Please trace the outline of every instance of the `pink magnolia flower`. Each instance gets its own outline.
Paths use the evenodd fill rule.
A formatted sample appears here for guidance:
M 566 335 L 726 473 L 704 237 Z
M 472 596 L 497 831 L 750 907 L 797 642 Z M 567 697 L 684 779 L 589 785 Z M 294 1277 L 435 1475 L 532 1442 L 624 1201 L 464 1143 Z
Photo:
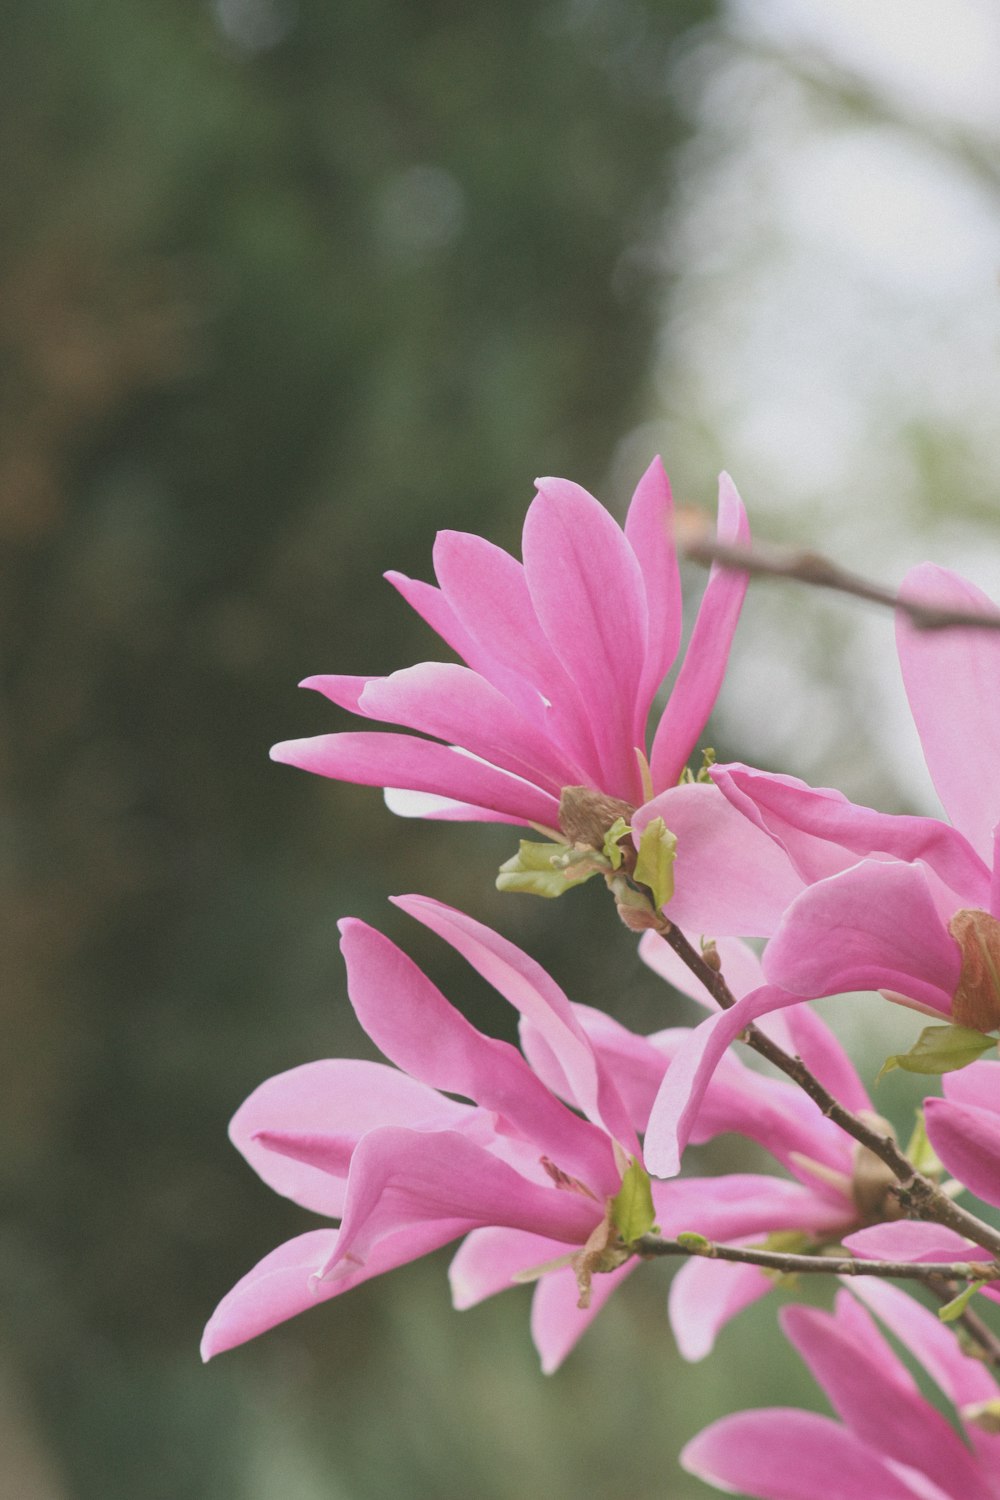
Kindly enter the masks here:
M 854 1296 L 839 1292 L 834 1313 L 803 1307 L 787 1308 L 781 1316 L 783 1329 L 824 1390 L 839 1419 L 787 1408 L 747 1411 L 716 1422 L 696 1436 L 681 1453 L 681 1464 L 690 1472 L 721 1489 L 770 1500 L 964 1500 L 997 1500 L 1000 1495 L 1000 1435 L 989 1429 L 1000 1395 L 997 1383 L 980 1362 L 963 1353 L 952 1333 L 930 1312 L 897 1288 L 873 1280 L 851 1285 Z M 967 1443 L 919 1391 L 917 1383 L 855 1298 L 867 1305 L 920 1364 L 956 1410 Z
M 898 647 L 906 689 L 932 777 L 952 824 L 934 818 L 890 816 L 854 804 L 837 792 L 737 765 L 717 768 L 712 780 L 783 863 L 784 876 L 757 930 L 774 933 L 762 960 L 766 984 L 746 995 L 734 1009 L 700 1027 L 665 1083 L 646 1150 L 656 1169 L 674 1163 L 705 1080 L 727 1045 L 750 1021 L 806 998 L 870 988 L 930 1016 L 988 1032 L 1000 1024 L 1000 861 L 997 857 L 1000 778 L 987 770 L 1000 760 L 1000 634 L 972 629 L 921 633 L 901 617 L 898 626 Z M 927 565 L 912 571 L 903 588 L 909 596 L 962 607 L 993 608 L 985 596 L 957 576 Z M 716 900 L 725 931 L 739 930 L 748 905 L 741 887 L 718 877 Z M 687 898 L 695 907 L 707 872 L 689 871 Z
M 523 1052 L 476 1031 L 393 943 L 358 920 L 341 923 L 350 997 L 361 1024 L 393 1065 L 342 1059 L 308 1064 L 265 1082 L 237 1112 L 230 1131 L 236 1146 L 270 1186 L 341 1225 L 308 1231 L 269 1254 L 223 1300 L 206 1329 L 202 1352 L 208 1358 L 380 1273 L 465 1236 L 451 1270 L 455 1305 L 464 1308 L 508 1286 L 525 1273 L 537 1274 L 531 1327 L 546 1370 L 555 1369 L 636 1261 L 625 1257 L 613 1210 L 629 1161 L 642 1162 L 638 1136 L 667 1059 L 665 1052 L 592 1010 L 572 1005 L 548 975 L 520 950 L 465 915 L 426 898 L 409 896 L 395 903 L 443 937 L 520 1012 Z M 775 1098 L 771 1081 L 721 1078 L 707 1099 L 717 1127 L 755 1134 L 790 1164 L 797 1146 L 816 1164 L 807 1184 L 753 1173 L 652 1185 L 655 1216 L 666 1236 L 691 1228 L 719 1241 L 755 1238 L 789 1227 L 829 1236 L 852 1217 L 831 1159 L 825 1120 L 806 1121 Z M 738 1293 L 727 1310 L 691 1313 L 691 1340 L 710 1343 L 715 1326 L 753 1296 Z
M 1000 1207 L 1000 1062 L 980 1061 L 959 1072 L 948 1074 L 942 1081 L 944 1099 L 927 1099 L 924 1107 L 927 1132 L 933 1148 L 948 1171 L 984 1202 Z
M 583 786 L 635 806 L 677 783 L 718 695 L 747 580 L 731 570 L 712 569 L 684 661 L 649 745 L 646 724 L 655 695 L 679 651 L 681 600 L 669 482 L 658 458 L 639 482 L 622 529 L 598 501 L 570 480 L 542 478 L 523 525 L 523 563 L 483 538 L 462 532 L 439 532 L 433 552 L 437 587 L 389 572 L 388 579 L 465 664 L 421 663 L 382 677 L 316 675 L 304 681 L 343 708 L 414 733 L 347 732 L 285 742 L 274 747 L 272 758 L 328 777 L 383 787 L 394 811 L 428 817 L 528 824 L 558 834 L 560 793 L 566 786 Z M 718 535 L 727 542 L 748 540 L 744 508 L 729 477 L 720 477 Z

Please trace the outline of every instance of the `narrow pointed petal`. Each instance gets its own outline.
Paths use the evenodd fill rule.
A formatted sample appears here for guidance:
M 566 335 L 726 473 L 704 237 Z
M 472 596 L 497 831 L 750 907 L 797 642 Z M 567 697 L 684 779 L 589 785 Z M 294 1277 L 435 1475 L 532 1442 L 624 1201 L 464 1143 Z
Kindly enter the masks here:
M 592 731 L 602 770 L 601 789 L 637 804 L 643 792 L 634 756 L 636 707 L 645 651 L 647 627 L 644 584 L 637 558 L 611 515 L 587 492 L 565 480 L 539 479 L 538 494 L 528 510 L 522 534 L 525 576 L 536 616 L 554 652 L 590 710 Z
M 788 991 L 766 985 L 743 998 L 732 1009 L 712 1015 L 691 1031 L 687 1040 L 675 1056 L 654 1103 L 644 1145 L 646 1167 L 658 1177 L 672 1177 L 679 1171 L 681 1155 L 692 1133 L 709 1081 L 729 1045 L 747 1025 L 772 1011 L 799 1002 Z
M 448 1267 L 453 1304 L 457 1310 L 465 1310 L 496 1294 L 514 1286 L 516 1274 L 542 1265 L 568 1252 L 565 1244 L 524 1231 L 490 1226 L 473 1230 L 462 1242 Z
M 979 629 L 917 630 L 901 612 L 897 617 L 897 645 L 905 686 L 931 778 L 951 821 L 962 831 L 985 860 L 992 860 L 993 829 L 1000 820 L 1000 779 L 982 774 L 984 767 L 1000 765 L 1000 633 Z M 927 563 L 909 572 L 900 591 L 903 598 L 996 614 L 996 605 L 975 586 L 945 569 Z
M 580 1194 L 529 1181 L 500 1158 L 462 1135 L 452 1131 L 423 1132 L 388 1126 L 364 1135 L 352 1158 L 345 1209 L 337 1245 L 323 1269 L 322 1276 L 349 1274 L 354 1265 L 366 1263 L 383 1240 L 416 1227 L 437 1223 L 451 1225 L 450 1239 L 479 1226 L 496 1225 L 525 1230 L 572 1245 L 582 1245 L 600 1221 L 604 1206 Z
M 954 1332 L 931 1311 L 900 1289 L 876 1278 L 853 1278 L 850 1288 L 851 1293 L 880 1318 L 894 1335 L 928 1372 L 948 1399 L 958 1408 L 998 1398 L 997 1382 L 982 1363 L 963 1352 Z
M 919 1394 L 907 1372 L 881 1339 L 876 1346 L 862 1341 L 837 1319 L 816 1309 L 792 1306 L 781 1313 L 782 1326 L 845 1423 L 862 1440 L 879 1449 L 887 1458 L 912 1466 L 938 1484 L 946 1494 L 962 1495 L 964 1500 L 991 1500 L 990 1492 L 973 1457 L 948 1422 Z
M 884 855 L 907 862 L 924 861 L 952 891 L 962 896 L 960 904 L 986 906 L 989 893 L 990 871 L 962 833 L 937 819 L 914 816 L 888 815 L 854 804 L 835 789 L 813 788 L 794 777 L 767 773 L 736 763 L 713 768 L 712 779 L 729 801 L 784 849 L 800 877 L 808 885 L 856 864 L 859 858 Z
M 765 952 L 763 963 L 768 980 L 806 998 L 855 991 L 890 989 L 948 1016 L 960 975 L 961 953 L 940 918 L 923 866 L 867 861 L 806 889 L 791 905 L 779 930 Z
M 573 1099 L 591 1120 L 600 1124 L 634 1155 L 639 1149 L 632 1125 L 609 1071 L 603 1068 L 585 1030 L 576 1017 L 573 1005 L 548 973 L 527 954 L 489 928 L 457 910 L 424 896 L 412 895 L 391 898 L 395 904 L 443 938 L 458 952 L 545 1037 L 570 1085 Z
M 732 641 L 748 583 L 748 574 L 713 564 L 683 663 L 654 738 L 650 761 L 654 787 L 661 791 L 675 785 L 694 749 L 713 708 L 723 680 Z M 719 542 L 747 544 L 751 538 L 744 507 L 728 474 L 722 474 L 719 486 L 719 515 L 717 531 Z
M 984 1109 L 969 1105 L 957 1104 L 945 1099 L 930 1098 L 925 1101 L 925 1116 L 928 1138 L 947 1170 L 983 1201 L 1000 1206 L 1000 1115 L 996 1108 Z
M 399 787 L 446 796 L 505 814 L 527 824 L 535 823 L 558 828 L 559 799 L 521 779 L 450 747 L 404 734 L 369 732 L 348 732 L 282 742 L 271 749 L 272 759 L 313 773 L 362 785 Z
M 536 1286 L 532 1302 L 531 1321 L 532 1339 L 539 1354 L 543 1373 L 551 1374 L 556 1371 L 592 1323 L 615 1291 L 632 1272 L 638 1263 L 634 1258 L 612 1272 L 598 1274 L 593 1278 L 589 1307 L 583 1310 L 578 1306 L 579 1292 L 574 1272 L 570 1269 L 553 1271 L 540 1279 Z
M 422 618 L 468 666 L 481 675 L 496 688 L 532 722 L 543 725 L 546 715 L 545 702 L 537 687 L 520 672 L 484 646 L 459 618 L 442 589 L 394 571 L 388 571 L 384 576 Z
M 338 1235 L 337 1229 L 312 1230 L 282 1245 L 262 1259 L 222 1300 L 206 1327 L 201 1348 L 204 1361 L 237 1346 L 291 1318 L 349 1290 L 363 1282 L 435 1250 L 461 1232 L 461 1228 L 442 1222 L 408 1227 L 404 1233 L 384 1239 L 364 1265 L 351 1268 L 334 1281 L 319 1281 L 319 1271 L 335 1252 Z
M 712 1352 L 718 1334 L 724 1326 L 744 1309 L 773 1289 L 774 1283 L 759 1267 L 721 1262 L 695 1256 L 683 1263 L 673 1277 L 668 1298 L 669 1318 L 681 1357 L 691 1362 L 700 1361 Z
M 471 669 L 458 665 L 427 662 L 392 673 L 389 677 L 370 679 L 359 699 L 357 710 L 365 716 L 425 733 L 451 744 L 458 744 L 476 757 L 543 787 L 558 799 L 563 785 L 578 784 L 584 772 L 558 752 L 547 735 L 519 712 L 496 688 Z
M 677 852 L 674 866 L 675 892 L 665 912 L 695 942 L 699 936 L 768 936 L 776 930 L 786 909 L 804 886 L 784 852 L 765 834 L 735 810 L 717 788 L 704 784 L 675 786 L 639 808 L 632 821 L 635 843 L 651 819 L 662 816 L 667 828 L 677 836 Z
M 586 771 L 588 784 L 600 784 L 600 765 L 587 708 L 575 685 L 552 648 L 538 620 L 522 565 L 500 548 L 473 534 L 439 531 L 434 548 L 435 571 L 454 614 L 488 660 L 499 658 L 507 671 L 526 683 L 533 697 L 546 700 L 545 724 L 557 743 L 572 750 L 573 757 Z M 469 659 L 469 664 L 491 677 L 482 661 Z M 525 711 L 524 690 L 512 701 Z M 494 683 L 506 692 L 503 682 Z
M 595 1193 L 614 1193 L 619 1182 L 610 1141 L 601 1130 L 567 1110 L 543 1085 L 514 1046 L 482 1034 L 465 1019 L 406 955 L 380 933 L 353 918 L 339 923 L 348 975 L 348 993 L 362 1026 L 382 1052 L 399 1067 L 433 1088 L 460 1094 L 510 1121 L 524 1138 L 538 1143 L 540 1151 L 553 1157 L 563 1170 L 583 1178 Z
M 931 1500 L 926 1487 L 914 1487 L 872 1447 L 828 1417 L 790 1408 L 773 1408 L 740 1413 L 717 1421 L 693 1438 L 680 1453 L 680 1464 L 688 1472 L 721 1489 L 767 1500 L 871 1500 Z M 940 1500 L 958 1492 L 947 1491 Z
M 645 748 L 645 718 L 653 698 L 675 658 L 679 648 L 682 624 L 682 596 L 674 533 L 674 518 L 671 488 L 661 459 L 656 457 L 636 487 L 625 521 L 625 536 L 638 561 L 644 579 L 648 621 L 645 658 L 638 696 L 643 722 L 636 725 L 636 744 Z
M 358 1140 L 367 1130 L 382 1125 L 423 1123 L 428 1126 L 459 1129 L 470 1108 L 446 1098 L 435 1090 L 383 1064 L 355 1059 L 323 1060 L 297 1067 L 267 1080 L 253 1092 L 233 1117 L 229 1134 L 235 1146 L 269 1186 L 307 1208 L 337 1218 L 342 1214 L 349 1161 Z M 259 1141 L 264 1131 L 324 1135 L 340 1144 L 341 1167 L 333 1173 L 277 1153 Z

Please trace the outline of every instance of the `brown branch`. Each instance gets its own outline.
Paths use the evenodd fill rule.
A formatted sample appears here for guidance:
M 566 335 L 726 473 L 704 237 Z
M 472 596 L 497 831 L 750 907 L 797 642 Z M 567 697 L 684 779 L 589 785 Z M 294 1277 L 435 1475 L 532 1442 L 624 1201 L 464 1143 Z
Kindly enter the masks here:
M 842 593 L 906 613 L 916 629 L 941 630 L 959 627 L 1000 630 L 1000 613 L 955 608 L 902 598 L 892 590 L 843 569 L 821 555 L 807 550 L 793 550 L 721 543 L 700 537 L 681 544 L 684 557 L 707 566 L 713 564 L 759 576 L 782 578 Z
M 936 1279 L 940 1288 L 942 1281 L 978 1281 L 1000 1278 L 1000 1263 L 959 1262 L 930 1265 L 917 1263 L 863 1259 L 841 1254 L 821 1254 L 811 1255 L 771 1251 L 754 1247 L 740 1247 L 715 1243 L 696 1235 L 670 1240 L 651 1232 L 634 1242 L 633 1248 L 642 1258 L 695 1256 L 752 1265 L 784 1274 L 833 1274 L 841 1276 L 869 1276 L 893 1280 L 911 1279 L 926 1282 Z M 945 1302 L 954 1294 L 941 1295 Z
M 741 1034 L 744 1042 L 796 1083 L 828 1118 L 887 1165 L 899 1183 L 894 1190 L 901 1207 L 909 1216 L 942 1224 L 974 1242 L 1000 1261 L 1000 1233 L 954 1202 L 929 1178 L 918 1172 L 891 1136 L 878 1131 L 837 1101 L 798 1057 L 790 1055 L 752 1024 Z M 656 929 L 724 1010 L 737 1003 L 721 972 L 697 951 L 677 926 L 659 912 Z

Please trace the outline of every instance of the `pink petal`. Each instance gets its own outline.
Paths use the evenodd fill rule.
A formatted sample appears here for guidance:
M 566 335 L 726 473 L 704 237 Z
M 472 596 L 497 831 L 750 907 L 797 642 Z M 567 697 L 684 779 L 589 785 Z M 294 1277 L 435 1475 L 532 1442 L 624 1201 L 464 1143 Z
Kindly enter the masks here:
M 465 1310 L 496 1294 L 512 1287 L 517 1273 L 532 1269 L 568 1252 L 565 1244 L 524 1231 L 490 1226 L 473 1230 L 462 1242 L 450 1263 L 449 1274 L 453 1304 L 457 1310 Z
M 656 1176 L 671 1177 L 680 1169 L 680 1157 L 692 1133 L 704 1095 L 712 1075 L 729 1045 L 747 1025 L 769 1012 L 799 1002 L 786 991 L 766 986 L 747 995 L 730 1010 L 713 1014 L 691 1031 L 687 1040 L 674 1057 L 653 1106 L 644 1145 L 645 1164 Z
M 1000 778 L 983 769 L 1000 767 L 1000 633 L 971 628 L 919 632 L 901 612 L 897 617 L 897 645 L 906 689 L 931 778 L 951 821 L 965 834 L 985 860 L 993 859 L 992 832 L 1000 818 Z M 906 599 L 996 613 L 996 607 L 982 591 L 950 571 L 927 563 L 909 572 L 900 593 Z
M 703 730 L 718 696 L 748 582 L 748 574 L 714 564 L 712 568 L 695 624 L 676 682 L 655 735 L 650 760 L 654 787 L 661 791 L 675 785 Z M 741 500 L 728 474 L 721 474 L 719 485 L 719 515 L 717 533 L 720 542 L 746 544 L 750 541 L 749 526 Z
M 584 773 L 557 750 L 543 730 L 531 723 L 494 687 L 481 676 L 464 666 L 426 662 L 398 671 L 385 678 L 370 679 L 360 697 L 357 711 L 370 718 L 410 728 L 464 748 L 476 757 L 542 787 L 558 798 L 563 785 L 580 783 Z
M 852 1328 L 841 1323 L 839 1315 L 842 1303 L 838 1301 L 837 1319 L 814 1308 L 786 1307 L 781 1316 L 783 1330 L 798 1350 L 842 1419 L 861 1440 L 881 1450 L 887 1458 L 912 1466 L 950 1494 L 962 1495 L 964 1500 L 990 1500 L 990 1492 L 974 1459 L 947 1421 L 919 1394 L 905 1370 L 882 1340 L 873 1341 L 874 1327 L 866 1320 L 870 1334 L 862 1340 Z
M 349 1273 L 353 1266 L 366 1263 L 384 1239 L 416 1227 L 438 1222 L 450 1226 L 449 1239 L 481 1225 L 491 1224 L 524 1230 L 573 1245 L 582 1245 L 600 1220 L 604 1206 L 580 1194 L 529 1181 L 500 1158 L 459 1133 L 447 1130 L 424 1132 L 388 1126 L 365 1134 L 352 1157 L 345 1209 L 337 1244 L 321 1273 L 325 1277 Z
M 986 1109 L 955 1103 L 945 1099 L 927 1098 L 924 1108 L 928 1138 L 947 1170 L 983 1201 L 1000 1206 L 1000 1115 L 996 1108 Z
M 489 928 L 453 908 L 426 897 L 411 895 L 391 898 L 395 904 L 443 938 L 542 1034 L 555 1055 L 575 1102 L 590 1119 L 604 1126 L 631 1154 L 637 1154 L 639 1149 L 630 1117 L 621 1100 L 610 1072 L 603 1068 L 586 1031 L 577 1018 L 573 1005 L 548 973 L 527 954 Z
M 281 742 L 271 749 L 271 759 L 318 774 L 363 785 L 397 787 L 447 796 L 511 816 L 527 824 L 534 823 L 553 829 L 558 829 L 558 799 L 525 781 L 452 748 L 405 734 L 349 732 Z
M 845 1236 L 842 1243 L 856 1256 L 862 1259 L 881 1259 L 911 1263 L 945 1263 L 972 1260 L 983 1255 L 971 1242 L 947 1227 L 923 1221 L 895 1221 L 868 1226 Z
M 204 1361 L 251 1339 L 282 1322 L 347 1291 L 373 1277 L 432 1251 L 462 1231 L 446 1223 L 410 1226 L 401 1233 L 382 1240 L 364 1266 L 353 1267 L 334 1281 L 319 1281 L 319 1271 L 335 1252 L 339 1232 L 334 1229 L 311 1231 L 286 1242 L 259 1262 L 221 1301 L 205 1329 L 201 1349 Z
M 550 1374 L 556 1371 L 613 1294 L 639 1263 L 633 1259 L 614 1271 L 598 1274 L 593 1278 L 589 1308 L 582 1309 L 578 1307 L 579 1292 L 573 1269 L 557 1270 L 542 1277 L 537 1284 L 532 1302 L 531 1319 L 532 1338 L 540 1357 L 543 1374 Z
M 428 625 L 471 667 L 495 687 L 531 721 L 540 724 L 545 721 L 545 704 L 541 694 L 533 683 L 480 643 L 459 618 L 442 589 L 391 570 L 384 575 Z
M 924 861 L 961 900 L 957 904 L 986 906 L 989 890 L 989 871 L 965 838 L 949 825 L 932 818 L 883 814 L 852 803 L 836 790 L 811 787 L 797 778 L 766 773 L 735 763 L 713 769 L 712 778 L 732 804 L 783 848 L 805 884 L 812 884 L 857 863 L 858 859 L 885 855 L 908 862 Z
M 548 1091 L 512 1045 L 479 1033 L 447 1000 L 413 962 L 382 934 L 353 918 L 339 922 L 348 977 L 348 993 L 363 1028 L 388 1058 L 408 1073 L 435 1088 L 469 1097 L 485 1109 L 496 1111 L 569 1174 L 582 1177 L 597 1194 L 615 1193 L 619 1180 L 609 1138 L 595 1126 L 573 1114 Z
M 789 1043 L 780 1043 L 789 1051 L 799 1056 L 814 1075 L 839 1102 L 852 1111 L 872 1111 L 873 1107 L 867 1092 L 848 1055 L 830 1029 L 808 1003 L 787 1008 L 779 1014 L 788 1028 Z M 768 1017 L 761 1026 L 768 1031 Z
M 671 1282 L 668 1305 L 670 1320 L 679 1351 L 686 1360 L 696 1363 L 712 1352 L 718 1332 L 741 1311 L 773 1289 L 773 1280 L 757 1267 L 711 1260 L 704 1257 L 693 1257 L 680 1265 Z
M 632 820 L 636 845 L 647 823 L 660 816 L 678 839 L 675 866 L 675 892 L 666 912 L 694 942 L 701 936 L 767 936 L 775 931 L 785 910 L 804 887 L 787 858 L 774 842 L 734 809 L 715 787 L 701 783 L 673 787 L 639 808 Z
M 643 790 L 635 758 L 637 701 L 645 653 L 647 626 L 644 580 L 635 555 L 610 513 L 582 488 L 562 479 L 541 479 L 524 523 L 523 548 L 525 575 L 535 613 L 549 643 L 590 711 L 591 727 L 602 770 L 601 789 L 638 804 Z
M 656 692 L 675 659 L 680 641 L 682 622 L 682 594 L 674 537 L 673 501 L 669 481 L 658 456 L 652 462 L 636 488 L 625 521 L 625 536 L 638 561 L 644 581 L 648 623 L 644 665 L 638 693 L 643 722 L 636 725 L 636 744 L 645 747 L 645 716 Z
M 510 697 L 509 687 L 495 677 L 489 662 L 498 659 L 503 663 L 509 686 L 511 673 L 521 685 L 520 693 L 510 700 L 531 716 L 530 702 L 544 700 L 544 722 L 553 739 L 587 771 L 585 781 L 596 786 L 600 781 L 600 765 L 587 708 L 540 626 L 522 565 L 500 548 L 473 534 L 439 531 L 434 548 L 435 569 L 445 595 L 463 629 L 477 643 L 483 658 L 466 660 Z
M 990 1111 L 1000 1111 L 1000 1061 L 982 1059 L 964 1068 L 945 1075 L 942 1079 L 942 1085 L 945 1096 L 950 1104 L 971 1106 Z
M 947 1016 L 961 971 L 959 948 L 939 918 L 923 866 L 867 861 L 806 889 L 793 903 L 764 955 L 764 969 L 769 981 L 807 998 L 853 991 L 889 989 Z
M 484 821 L 519 826 L 523 825 L 523 819 L 512 815 L 499 813 L 482 807 L 433 794 L 386 787 L 384 791 L 384 800 L 388 810 L 397 816 L 442 821 Z
M 873 1448 L 829 1418 L 788 1407 L 741 1413 L 718 1420 L 692 1439 L 681 1452 L 680 1464 L 688 1472 L 723 1490 L 744 1492 L 762 1500 L 898 1500 L 930 1500 L 926 1488 L 913 1486 Z
M 822 1232 L 839 1226 L 843 1221 L 843 1208 L 835 1206 L 800 1183 L 754 1173 L 734 1173 L 711 1178 L 684 1178 L 652 1184 L 658 1225 L 667 1239 L 683 1232 L 696 1232 L 721 1243 L 786 1229 Z
M 392 1068 L 364 1060 L 342 1059 L 312 1062 L 270 1078 L 249 1096 L 232 1120 L 229 1134 L 235 1146 L 270 1187 L 308 1208 L 337 1218 L 342 1214 L 349 1160 L 359 1138 L 369 1129 L 388 1123 L 458 1128 L 471 1110 Z M 322 1134 L 339 1144 L 341 1163 L 336 1175 L 271 1150 L 258 1139 L 260 1132 Z
M 854 1278 L 850 1286 L 851 1292 L 882 1320 L 899 1341 L 908 1349 L 932 1377 L 946 1396 L 957 1408 L 998 1398 L 997 1382 L 979 1361 L 963 1353 L 953 1331 L 934 1314 L 901 1289 L 874 1278 Z

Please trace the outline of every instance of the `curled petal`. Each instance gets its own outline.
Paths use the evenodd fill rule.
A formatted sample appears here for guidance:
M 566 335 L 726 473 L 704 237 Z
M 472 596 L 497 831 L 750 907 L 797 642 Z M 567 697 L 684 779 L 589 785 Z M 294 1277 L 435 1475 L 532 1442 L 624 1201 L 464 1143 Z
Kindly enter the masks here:
M 768 980 L 806 998 L 867 989 L 897 992 L 925 1008 L 948 1015 L 961 968 L 959 949 L 940 919 L 923 866 L 867 861 L 806 889 L 793 903 L 764 956 L 764 970 Z
M 983 1201 L 1000 1206 L 1000 1114 L 996 1110 L 954 1103 L 946 1099 L 928 1098 L 925 1103 L 925 1116 L 928 1138 L 947 1170 Z
M 717 699 L 748 582 L 747 573 L 713 564 L 684 660 L 655 735 L 650 760 L 654 786 L 662 790 L 675 785 L 696 744 Z M 729 475 L 722 473 L 719 483 L 719 515 L 717 531 L 719 542 L 747 545 L 751 537 L 744 507 Z

